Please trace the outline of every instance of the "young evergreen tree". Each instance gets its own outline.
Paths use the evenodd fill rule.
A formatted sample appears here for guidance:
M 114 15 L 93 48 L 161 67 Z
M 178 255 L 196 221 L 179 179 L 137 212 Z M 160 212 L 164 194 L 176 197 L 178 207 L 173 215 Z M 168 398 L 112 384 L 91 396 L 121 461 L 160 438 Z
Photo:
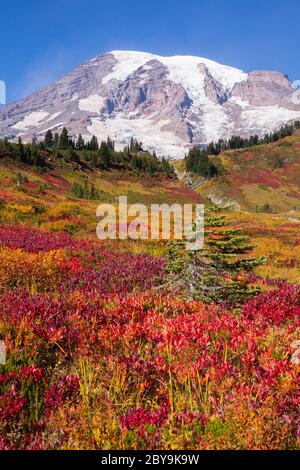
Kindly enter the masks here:
M 189 299 L 198 299 L 206 303 L 225 303 L 238 306 L 259 292 L 259 290 L 248 286 L 246 273 L 252 271 L 254 267 L 261 265 L 265 262 L 265 258 L 252 258 L 251 253 L 253 247 L 248 237 L 244 235 L 242 230 L 229 228 L 224 217 L 212 215 L 206 219 L 205 228 L 205 249 L 198 251 L 186 251 L 184 241 L 172 241 L 168 243 L 167 268 L 169 275 L 168 285 L 173 290 Z
M 93 183 L 91 186 L 90 195 L 90 199 L 94 200 L 98 199 L 98 194 L 96 189 Z
M 76 182 L 72 185 L 71 190 L 71 194 L 75 197 L 80 199 L 84 198 L 84 189 L 81 184 L 80 184 Z

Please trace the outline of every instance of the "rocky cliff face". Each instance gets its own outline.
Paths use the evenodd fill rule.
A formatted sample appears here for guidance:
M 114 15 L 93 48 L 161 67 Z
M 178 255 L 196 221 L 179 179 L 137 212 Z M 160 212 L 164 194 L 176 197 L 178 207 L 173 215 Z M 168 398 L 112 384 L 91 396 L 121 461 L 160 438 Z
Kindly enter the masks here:
M 190 145 L 198 145 L 236 134 L 247 137 L 252 134 L 262 134 L 276 129 L 283 124 L 300 118 L 300 105 L 295 104 L 292 98 L 295 91 L 287 77 L 279 72 L 256 71 L 247 74 L 240 70 L 225 66 L 203 58 L 186 56 L 165 57 L 139 52 L 113 51 L 83 64 L 59 81 L 0 111 L 0 136 L 15 140 L 20 135 L 25 142 L 35 135 L 40 139 L 48 129 L 59 132 L 64 125 L 75 136 L 80 133 L 89 140 L 94 133 L 100 139 L 105 139 L 109 135 L 121 149 L 133 137 L 143 142 L 145 148 L 156 151 L 159 156 L 182 158 Z
M 245 102 L 253 106 L 281 106 L 293 110 L 291 109 L 297 110 L 297 106 L 292 102 L 291 97 L 295 90 L 286 75 L 276 72 L 255 71 L 250 73 L 246 82 L 239 83 L 234 87 L 232 95 L 239 98 Z

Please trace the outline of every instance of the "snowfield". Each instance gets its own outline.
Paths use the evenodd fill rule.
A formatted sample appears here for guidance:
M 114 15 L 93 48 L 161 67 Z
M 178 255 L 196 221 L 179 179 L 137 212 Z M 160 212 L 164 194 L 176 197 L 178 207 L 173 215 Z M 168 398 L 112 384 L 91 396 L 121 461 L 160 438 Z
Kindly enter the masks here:
M 91 125 L 86 128 L 90 134 L 84 137 L 88 138 L 92 135 L 96 135 L 99 140 L 106 140 L 109 135 L 116 143 L 116 150 L 121 150 L 129 143 L 131 136 L 135 136 L 137 140 L 142 142 L 144 148 L 152 152 L 156 151 L 158 156 L 163 157 L 172 155 L 173 158 L 182 158 L 188 150 L 185 142 L 170 132 L 162 131 L 161 128 L 169 122 L 160 120 L 159 125 L 153 123 L 152 118 L 136 119 L 128 118 L 120 116 L 115 116 L 104 121 L 98 118 L 91 118 Z
M 41 111 L 37 112 L 33 112 L 26 116 L 25 117 L 22 121 L 20 121 L 13 126 L 13 127 L 18 129 L 21 130 L 27 130 L 28 128 L 37 126 L 40 122 L 44 121 L 49 114 L 49 113 L 44 111 Z
M 206 98 L 201 88 L 203 85 L 203 74 L 199 68 L 199 64 L 204 64 L 207 68 L 215 80 L 217 80 L 223 87 L 227 91 L 231 90 L 237 83 L 247 80 L 248 75 L 241 70 L 220 64 L 205 58 L 190 56 L 180 56 L 164 57 L 149 53 L 130 51 L 114 51 L 110 52 L 115 58 L 117 62 L 112 73 L 111 73 L 104 78 L 103 83 L 107 83 L 113 79 L 123 81 L 127 78 L 142 66 L 149 68 L 148 61 L 156 60 L 165 65 L 169 72 L 170 80 L 177 84 L 181 84 L 189 93 L 190 98 L 196 103 Z
M 96 94 L 95 94 L 83 99 L 79 100 L 78 107 L 80 110 L 95 113 L 99 113 L 101 108 L 103 107 L 105 100 L 104 98 Z

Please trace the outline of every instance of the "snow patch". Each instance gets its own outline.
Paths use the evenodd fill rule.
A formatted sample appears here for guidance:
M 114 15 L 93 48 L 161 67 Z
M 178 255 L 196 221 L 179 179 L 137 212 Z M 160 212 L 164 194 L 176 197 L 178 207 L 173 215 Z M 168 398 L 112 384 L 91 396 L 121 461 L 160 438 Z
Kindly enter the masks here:
M 247 122 L 247 126 L 249 130 L 254 129 L 260 128 L 260 134 L 268 133 L 271 129 L 274 130 L 279 129 L 281 125 L 285 125 L 289 121 L 295 120 L 299 119 L 300 115 L 300 111 L 292 111 L 282 107 L 278 106 L 264 106 L 262 107 L 253 107 L 246 109 L 242 112 L 241 119 Z
M 26 130 L 31 127 L 35 127 L 37 126 L 49 116 L 49 113 L 45 111 L 40 111 L 36 112 L 33 112 L 26 116 L 25 117 L 22 121 L 20 121 L 11 127 L 21 130 Z
M 61 128 L 68 123 L 66 122 L 61 122 L 57 123 L 51 126 L 44 129 L 37 134 L 40 135 L 44 134 L 49 130 L 53 130 Z
M 75 92 L 70 100 L 70 102 L 76 101 L 79 97 L 78 93 L 76 91 L 76 94 Z
M 157 56 L 149 53 L 139 52 L 133 52 L 114 51 L 110 52 L 115 58 L 117 62 L 114 66 L 113 71 L 104 78 L 102 82 L 104 84 L 109 82 L 112 80 L 116 80 L 125 81 L 127 77 L 133 73 L 139 68 L 143 66 Z
M 105 103 L 105 99 L 103 97 L 96 94 L 93 94 L 86 98 L 79 100 L 78 107 L 81 111 L 86 111 L 94 113 L 99 113 L 101 108 L 103 107 Z
M 241 107 L 242 108 L 247 108 L 251 105 L 250 104 L 248 101 L 241 99 L 243 98 L 237 97 L 231 97 L 228 103 L 232 103 L 237 105 Z
M 47 118 L 46 121 L 48 122 L 53 120 L 60 116 L 62 113 L 63 112 L 57 112 L 55 113 L 54 113 Z

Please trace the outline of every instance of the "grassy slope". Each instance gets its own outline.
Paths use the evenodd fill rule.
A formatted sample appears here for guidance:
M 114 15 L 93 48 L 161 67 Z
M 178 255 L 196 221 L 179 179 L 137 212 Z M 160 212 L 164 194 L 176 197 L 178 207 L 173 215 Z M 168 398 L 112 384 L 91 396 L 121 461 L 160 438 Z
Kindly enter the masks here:
M 38 226 L 42 229 L 58 232 L 65 231 L 76 235 L 95 238 L 97 221 L 96 210 L 100 202 L 111 203 L 117 206 L 119 196 L 127 195 L 129 203 L 142 203 L 148 206 L 153 203 L 159 204 L 188 203 L 201 201 L 201 196 L 176 179 L 170 179 L 163 175 L 151 178 L 145 174 L 117 170 L 103 171 L 80 167 L 77 163 L 66 163 L 61 160 L 53 158 L 47 162 L 48 168 L 37 171 L 29 166 L 19 164 L 0 155 L 0 223 L 13 224 L 17 223 Z M 88 178 L 88 186 L 94 185 L 99 195 L 99 200 L 77 199 L 71 195 L 71 188 L 74 182 L 83 183 L 85 178 Z M 122 243 L 132 251 L 144 249 L 149 252 L 149 247 L 146 243 L 143 247 L 139 243 L 128 242 Z M 151 253 L 159 252 L 159 248 L 152 243 L 150 247 Z M 21 183 L 16 182 L 21 175 L 22 179 Z
M 298 307 L 298 288 L 284 288 L 264 299 L 264 311 L 254 309 L 253 319 L 249 320 L 249 311 L 242 315 L 204 306 L 197 302 L 186 304 L 182 300 L 151 292 L 153 269 L 161 261 L 143 256 L 139 265 L 132 255 L 112 256 L 119 248 L 135 252 L 147 251 L 153 254 L 163 254 L 163 248 L 155 242 L 152 246 L 144 242 L 114 242 L 100 246 L 100 257 L 90 249 L 82 247 L 74 251 L 65 249 L 35 253 L 15 249 L 14 226 L 12 248 L 3 247 L 0 258 L 1 314 L 0 333 L 9 346 L 8 363 L 2 371 L 6 401 L 2 411 L 8 412 L 0 422 L 0 448 L 57 449 L 291 449 L 299 447 L 294 436 L 298 421 L 296 369 L 290 360 L 291 348 L 297 334 L 292 318 Z M 117 194 L 128 194 L 130 202 L 188 202 L 201 200 L 201 196 L 178 181 L 117 172 L 82 171 L 78 166 L 52 160 L 49 170 L 39 173 L 0 157 L 0 223 L 38 225 L 43 229 L 58 231 L 66 230 L 83 238 L 95 236 L 96 221 L 95 210 L 100 201 L 81 200 L 70 197 L 71 184 L 87 175 L 101 193 L 101 201 L 115 201 Z M 238 212 L 227 211 L 227 216 L 246 229 L 256 244 L 256 253 L 270 256 L 267 265 L 258 269 L 262 276 L 281 277 L 295 283 L 300 280 L 299 224 L 295 221 L 298 215 L 253 213 L 242 210 Z M 136 287 L 140 277 L 145 284 L 150 280 L 150 287 L 143 293 L 135 292 L 121 303 L 114 299 L 103 300 L 103 291 L 118 294 L 132 284 Z M 19 172 L 29 180 L 17 186 L 16 177 Z M 44 245 L 48 245 L 49 235 L 38 231 Z M 23 405 L 16 392 L 24 394 L 26 400 Z M 92 277 L 97 272 L 96 294 Z M 281 314 L 284 320 L 275 323 Z M 108 259 L 107 248 L 112 248 Z
M 223 211 L 233 221 L 244 228 L 256 246 L 255 251 L 256 256 L 266 255 L 269 261 L 256 271 L 264 277 L 280 278 L 295 282 L 300 282 L 300 251 L 299 247 L 300 235 L 300 132 L 272 144 L 259 146 L 244 150 L 227 151 L 219 155 L 225 170 L 224 174 L 205 182 L 201 177 L 195 177 L 191 179 L 198 187 L 194 190 L 205 199 L 210 198 L 212 194 L 221 202 L 236 202 L 240 206 L 233 206 L 234 210 L 227 209 Z M 184 161 L 174 162 L 178 172 L 182 174 L 184 170 Z
M 228 218 L 246 230 L 256 246 L 255 255 L 268 255 L 268 263 L 257 270 L 259 274 L 273 278 L 283 278 L 293 282 L 300 282 L 300 253 L 299 249 L 300 227 L 300 134 L 274 144 L 259 147 L 246 151 L 235 151 L 225 152 L 221 157 L 223 164 L 228 170 L 227 174 L 214 179 L 202 185 L 195 191 L 187 187 L 184 182 L 164 177 L 149 178 L 145 175 L 116 171 L 103 171 L 80 168 L 77 164 L 65 163 L 60 160 L 52 159 L 47 169 L 38 172 L 25 165 L 17 165 L 10 160 L 0 158 L 0 223 L 38 225 L 42 229 L 58 232 L 65 231 L 80 236 L 95 238 L 97 221 L 96 209 L 100 202 L 108 202 L 116 204 L 118 195 L 127 195 L 130 203 L 144 203 L 148 206 L 152 203 L 183 203 L 200 202 L 211 193 L 238 201 L 241 205 L 241 211 L 224 211 Z M 94 184 L 100 195 L 100 199 L 96 201 L 75 198 L 70 195 L 71 186 L 76 181 L 81 183 L 87 175 L 89 184 Z M 163 254 L 161 246 L 155 242 L 151 243 L 127 241 L 115 244 L 116 249 L 128 249 L 135 252 L 145 251 L 155 254 Z M 267 169 L 278 153 L 285 162 L 285 167 L 278 169 Z M 273 209 L 287 211 L 279 213 L 254 212 L 255 206 L 261 207 L 268 202 Z M 29 181 L 17 185 L 16 180 L 19 172 Z M 258 181 L 264 175 L 268 174 L 270 185 Z M 294 207 L 299 208 L 292 215 L 290 211 Z M 182 167 L 183 161 L 176 165 Z
M 291 137 L 286 138 L 272 144 L 259 146 L 247 149 L 227 151 L 219 155 L 224 168 L 224 174 L 202 184 L 197 188 L 197 192 L 205 197 L 214 195 L 222 199 L 236 201 L 243 210 L 260 211 L 266 205 L 270 206 L 271 210 L 278 212 L 287 212 L 293 210 L 300 210 L 300 133 L 296 133 Z M 182 168 L 182 162 L 176 165 Z

